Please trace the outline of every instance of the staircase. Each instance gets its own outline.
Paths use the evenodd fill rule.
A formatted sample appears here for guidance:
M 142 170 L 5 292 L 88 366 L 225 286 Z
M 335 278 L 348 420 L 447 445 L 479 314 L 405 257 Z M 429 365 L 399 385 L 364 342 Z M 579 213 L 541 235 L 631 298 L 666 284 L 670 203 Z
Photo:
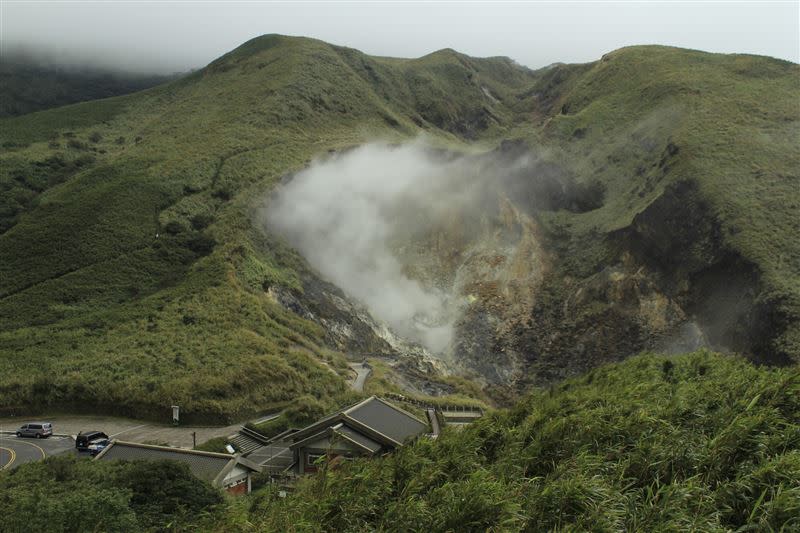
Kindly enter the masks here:
M 265 446 L 269 440 L 259 433 L 244 427 L 242 427 L 237 435 L 230 441 L 237 450 L 243 455 L 247 455 Z

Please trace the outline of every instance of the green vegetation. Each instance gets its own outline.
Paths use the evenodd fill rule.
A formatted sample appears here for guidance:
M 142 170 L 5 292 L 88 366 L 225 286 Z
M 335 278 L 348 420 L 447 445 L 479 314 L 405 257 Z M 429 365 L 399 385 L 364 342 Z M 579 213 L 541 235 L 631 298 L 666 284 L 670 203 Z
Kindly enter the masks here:
M 398 378 L 392 376 L 397 373 L 391 366 L 379 359 L 369 359 L 368 363 L 371 368 L 371 372 L 365 384 L 364 393 L 369 395 L 382 396 L 389 394 L 395 394 L 430 405 L 471 406 L 486 409 L 491 402 L 479 385 L 470 379 L 456 376 L 444 376 L 437 378 L 437 383 L 451 389 L 447 395 L 435 396 L 423 394 L 416 394 L 403 389 L 397 384 Z
M 98 462 L 62 455 L 0 474 L 0 511 L 3 515 L 3 530 L 10 532 L 37 530 L 60 532 L 95 531 L 120 532 L 158 530 L 188 530 L 223 501 L 221 492 L 193 476 L 185 464 L 172 461 Z
M 634 270 L 643 266 L 683 288 L 668 294 L 697 316 L 713 342 L 739 352 L 756 354 L 765 360 L 784 364 L 800 361 L 800 246 L 794 236 L 798 229 L 798 174 L 800 151 L 798 142 L 800 67 L 789 62 L 754 56 L 715 54 L 657 46 L 617 49 L 592 65 L 555 67 L 538 80 L 531 91 L 549 106 L 540 131 L 520 132 L 520 137 L 553 147 L 581 184 L 598 186 L 603 192 L 602 207 L 579 213 L 561 211 L 541 214 L 540 221 L 553 238 L 558 280 L 550 285 L 558 307 L 576 287 L 560 281 L 563 277 L 586 280 L 606 267 L 635 262 Z M 578 331 L 606 321 L 615 311 L 601 299 L 574 316 L 557 316 L 556 320 Z M 569 352 L 574 345 L 574 333 L 564 335 L 563 351 Z M 737 307 L 743 307 L 723 325 L 716 322 Z M 616 354 L 619 348 L 599 345 L 597 351 Z M 543 335 L 555 325 L 546 323 Z
M 285 499 L 278 496 L 279 487 L 266 485 L 249 496 L 215 505 L 201 482 L 184 487 L 182 473 L 158 464 L 148 470 L 157 480 L 144 476 L 145 466 L 88 462 L 59 458 L 0 473 L 0 508 L 10 520 L 23 519 L 24 503 L 34 491 L 50 516 L 66 520 L 82 511 L 84 498 L 98 498 L 83 516 L 83 528 L 106 530 L 135 517 L 140 528 L 183 528 L 193 509 L 194 528 L 203 531 L 624 531 L 796 531 L 800 525 L 800 376 L 797 370 L 757 367 L 737 357 L 700 352 L 675 357 L 646 355 L 598 368 L 584 376 L 529 395 L 513 409 L 494 411 L 464 430 L 447 430 L 436 440 L 423 439 L 383 458 L 350 461 L 303 479 Z M 100 484 L 72 484 L 77 477 L 90 478 Z M 138 493 L 148 480 L 155 494 Z M 68 480 L 66 487 L 54 482 L 57 477 Z M 185 491 L 178 499 L 176 486 Z M 130 497 L 131 506 L 119 505 Z
M 411 119 L 397 115 L 397 126 L 387 126 L 387 118 L 397 114 L 348 63 L 357 60 L 372 64 L 373 59 L 313 40 L 266 36 L 254 42 L 266 45 L 256 54 L 245 53 L 253 43 L 215 62 L 201 72 L 142 93 L 70 106 L 0 121 L 0 143 L 9 148 L 1 157 L 0 184 L 3 189 L 0 277 L 0 410 L 14 412 L 60 409 L 99 411 L 159 419 L 167 417 L 170 404 L 180 404 L 187 421 L 223 422 L 263 412 L 304 394 L 335 400 L 347 391 L 343 380 L 321 363 L 330 357 L 320 327 L 282 308 L 264 291 L 274 284 L 298 290 L 303 261 L 279 244 L 267 242 L 250 224 L 252 203 L 281 177 L 324 150 L 350 146 L 380 136 L 397 139 L 417 130 Z M 405 64 L 405 72 L 427 72 L 450 58 Z M 406 90 L 407 108 L 415 105 Z
M 226 447 L 228 441 L 226 437 L 216 437 L 198 445 L 193 449 L 197 450 L 220 453 L 228 453 Z
M 573 173 L 586 191 L 604 191 L 602 207 L 585 212 L 558 211 L 541 214 L 542 230 L 552 242 L 553 280 L 539 301 L 557 310 L 576 289 L 568 281 L 591 277 L 606 265 L 621 261 L 622 233 L 676 184 L 691 181 L 700 207 L 719 221 L 718 242 L 689 245 L 683 273 L 690 277 L 716 264 L 725 253 L 734 254 L 760 273 L 754 299 L 775 327 L 742 344 L 782 363 L 796 359 L 800 343 L 800 249 L 797 222 L 797 66 L 768 58 L 716 55 L 659 47 L 636 47 L 617 51 L 592 64 L 529 71 L 504 58 L 474 59 L 446 49 L 415 60 L 376 58 L 314 40 L 270 35 L 248 42 L 194 74 L 142 92 L 0 120 L 0 366 L 0 411 L 15 413 L 62 410 L 102 412 L 164 420 L 171 404 L 180 404 L 186 421 L 222 422 L 267 412 L 303 395 L 341 404 L 350 394 L 342 377 L 344 354 L 332 354 L 322 327 L 277 303 L 269 288 L 279 287 L 302 296 L 304 278 L 312 275 L 296 253 L 253 228 L 252 218 L 259 199 L 286 174 L 302 168 L 315 156 L 376 139 L 403 141 L 425 131 L 436 145 L 472 150 L 493 148 L 503 138 L 533 139 Z M 557 360 L 531 366 L 530 379 L 570 366 L 576 334 L 548 344 L 521 344 L 523 353 L 552 354 Z M 556 315 L 541 325 L 549 340 L 552 331 L 584 332 L 611 304 L 594 302 L 567 318 Z M 575 366 L 579 369 L 631 353 L 589 346 L 598 359 Z M 475 396 L 475 387 L 452 383 L 458 393 Z M 677 275 L 671 285 L 683 288 L 686 280 Z
M 277 417 L 259 424 L 249 424 L 246 426 L 268 437 L 274 436 L 290 428 L 301 428 L 321 418 L 327 414 L 335 410 L 340 405 L 332 405 L 328 402 L 324 403 L 310 396 L 302 396 L 293 401 L 290 406 L 286 409 Z
M 583 377 L 531 395 L 512 410 L 495 412 L 462 431 L 447 431 L 436 441 L 423 440 L 383 459 L 355 461 L 305 479 L 287 499 L 277 498 L 277 490 L 267 489 L 231 509 L 225 519 L 207 527 L 218 530 L 253 523 L 261 531 L 341 531 L 398 530 L 397 524 L 411 531 L 537 531 L 560 530 L 593 531 L 714 531 L 733 530 L 790 531 L 800 527 L 800 376 L 796 370 L 771 370 L 754 367 L 740 359 L 701 352 L 677 357 L 642 356 L 595 370 Z

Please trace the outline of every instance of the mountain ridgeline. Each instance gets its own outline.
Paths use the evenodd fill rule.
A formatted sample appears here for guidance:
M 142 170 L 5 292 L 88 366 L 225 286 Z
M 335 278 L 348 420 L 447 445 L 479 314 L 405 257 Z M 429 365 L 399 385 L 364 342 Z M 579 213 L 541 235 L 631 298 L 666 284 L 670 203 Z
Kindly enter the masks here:
M 599 62 L 529 70 L 506 58 L 477 59 L 446 49 L 418 59 L 380 58 L 310 39 L 268 35 L 254 39 L 189 76 L 144 91 L 0 120 L 0 363 L 0 413 L 23 413 L 59 409 L 103 411 L 153 418 L 166 418 L 170 404 L 180 404 L 187 420 L 214 422 L 244 418 L 310 394 L 336 404 L 348 399 L 346 357 L 375 358 L 382 371 L 371 387 L 420 395 L 482 396 L 473 384 L 479 382 L 495 402 L 509 401 L 522 392 L 646 350 L 674 353 L 706 348 L 739 353 L 758 361 L 785 366 L 800 361 L 800 143 L 800 67 L 767 57 L 713 54 L 658 46 L 630 47 L 606 54 Z M 265 224 L 273 197 L 321 165 L 359 155 L 353 148 L 380 140 L 388 151 L 422 137 L 427 157 L 473 169 L 482 194 L 480 203 L 439 201 L 423 228 L 401 223 L 389 235 L 387 249 L 402 276 L 425 291 L 446 295 L 451 341 L 438 350 L 405 336 L 313 262 L 291 238 Z M 373 180 L 383 176 L 377 159 Z M 394 220 L 411 220 L 404 210 Z

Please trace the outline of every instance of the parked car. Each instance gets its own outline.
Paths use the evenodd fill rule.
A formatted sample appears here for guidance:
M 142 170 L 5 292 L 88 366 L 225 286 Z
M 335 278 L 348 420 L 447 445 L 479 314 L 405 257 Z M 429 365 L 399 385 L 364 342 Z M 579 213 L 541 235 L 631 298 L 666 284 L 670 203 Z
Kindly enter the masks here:
M 97 439 L 90 442 L 88 446 L 88 450 L 93 457 L 97 455 L 110 444 L 110 440 L 107 438 L 100 438 L 102 439 Z
M 45 438 L 51 436 L 53 433 L 52 424 L 48 422 L 37 422 L 35 423 L 27 423 L 20 427 L 16 432 L 16 437 L 26 437 Z
M 85 451 L 89 449 L 89 444 L 93 441 L 99 439 L 109 439 L 108 435 L 101 431 L 93 430 L 91 431 L 83 431 L 79 433 L 76 437 L 75 442 L 75 447 L 80 451 Z

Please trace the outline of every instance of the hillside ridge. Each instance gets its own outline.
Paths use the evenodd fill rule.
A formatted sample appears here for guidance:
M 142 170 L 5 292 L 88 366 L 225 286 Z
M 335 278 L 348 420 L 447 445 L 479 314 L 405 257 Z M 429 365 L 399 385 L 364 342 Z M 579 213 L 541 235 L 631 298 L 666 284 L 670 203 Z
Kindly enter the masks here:
M 346 358 L 380 357 L 387 366 L 382 388 L 419 394 L 481 395 L 461 378 L 441 376 L 427 355 L 386 335 L 365 309 L 323 278 L 286 242 L 252 223 L 263 196 L 323 155 L 336 155 L 374 140 L 403 144 L 423 133 L 437 150 L 492 158 L 532 151 L 537 162 L 523 171 L 524 194 L 510 203 L 529 251 L 543 250 L 541 273 L 511 284 L 532 297 L 524 306 L 513 306 L 495 282 L 515 271 L 465 266 L 466 282 L 476 300 L 460 324 L 463 335 L 452 353 L 470 380 L 481 382 L 497 401 L 511 401 L 515 394 L 648 349 L 685 351 L 703 346 L 744 353 L 756 359 L 785 365 L 797 361 L 800 343 L 800 248 L 797 243 L 798 116 L 798 65 L 752 56 L 728 56 L 662 47 L 633 47 L 611 52 L 596 62 L 529 70 L 503 58 L 479 59 L 447 51 L 409 60 L 374 57 L 312 39 L 270 35 L 251 40 L 187 77 L 142 92 L 0 120 L 0 191 L 0 359 L 7 371 L 0 379 L 0 412 L 33 413 L 54 408 L 97 410 L 159 419 L 177 402 L 189 419 L 217 422 L 243 418 L 309 393 L 336 402 L 348 396 Z M 433 230 L 406 266 L 433 264 L 424 283 L 442 283 L 452 265 L 431 251 L 433 242 L 452 242 L 451 225 Z M 479 241 L 460 251 L 480 249 L 490 241 Z

